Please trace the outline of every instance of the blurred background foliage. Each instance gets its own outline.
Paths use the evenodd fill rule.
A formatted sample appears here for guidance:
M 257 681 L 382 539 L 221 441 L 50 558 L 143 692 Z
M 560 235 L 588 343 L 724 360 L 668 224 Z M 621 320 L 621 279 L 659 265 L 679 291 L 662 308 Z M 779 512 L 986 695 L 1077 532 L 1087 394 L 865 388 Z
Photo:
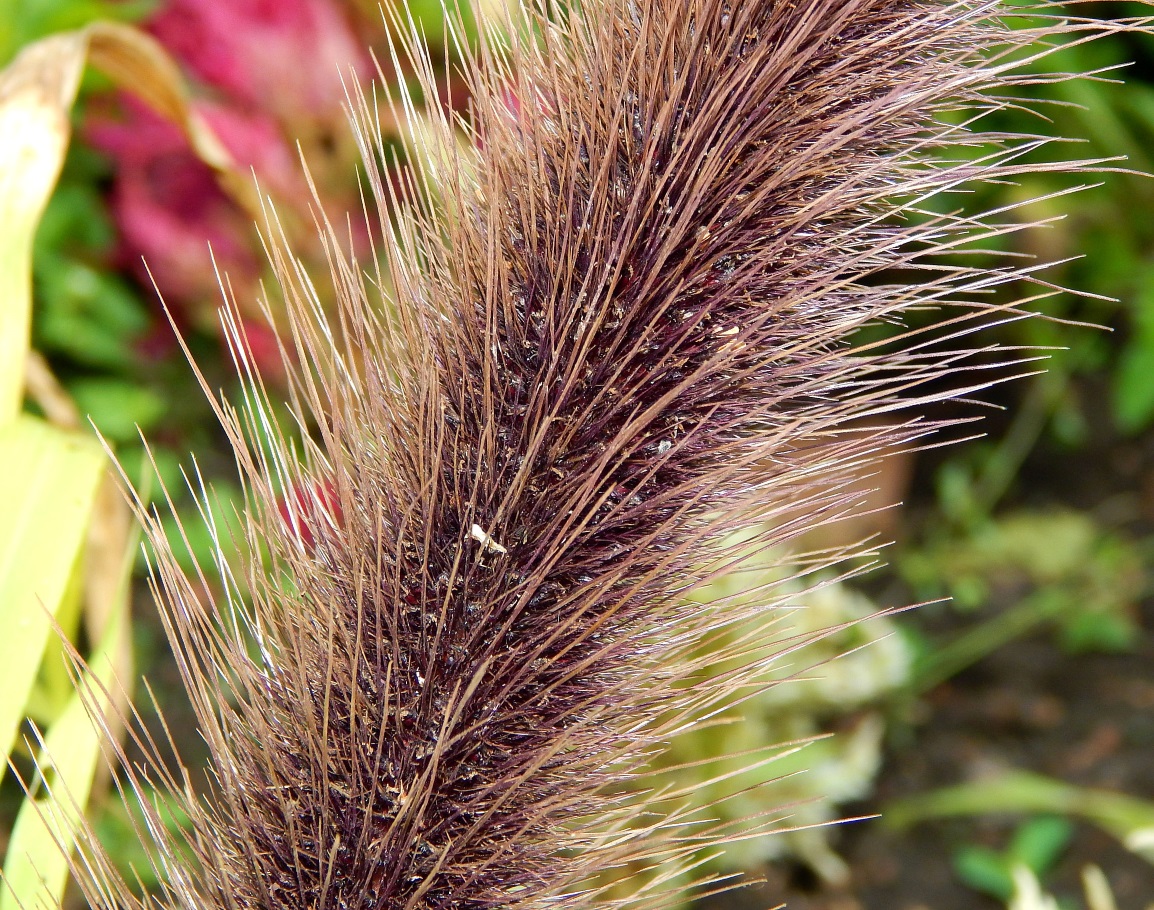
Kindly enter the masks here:
M 1077 741 L 1088 706 L 1078 700 L 1099 679 L 1127 678 L 1134 692 L 1154 692 L 1150 568 L 1154 542 L 1154 178 L 1154 87 L 1154 39 L 1119 35 L 1063 49 L 1038 65 L 1041 73 L 1096 72 L 1100 78 L 1032 87 L 1039 118 L 1017 109 L 991 113 L 987 127 L 1078 138 L 1056 154 L 1110 160 L 1093 185 L 1071 195 L 1068 179 L 1042 174 L 980 189 L 966 206 L 1002 208 L 1017 222 L 1046 221 L 1044 228 L 999 237 L 1004 248 L 1060 263 L 1044 274 L 1060 290 L 1031 305 L 1053 319 L 1022 319 L 999 328 L 1002 343 L 1047 351 L 1045 371 L 994 391 L 984 436 L 944 450 L 895 453 L 867 483 L 871 503 L 902 505 L 843 533 L 894 541 L 880 573 L 799 592 L 795 635 L 847 623 L 839 637 L 814 641 L 791 657 L 791 668 L 815 667 L 815 680 L 776 689 L 728 721 L 691 734 L 665 757 L 670 766 L 696 766 L 689 780 L 734 823 L 798 803 L 785 824 L 804 825 L 895 806 L 902 825 L 943 824 L 941 840 L 886 833 L 866 822 L 845 834 L 810 828 L 774 841 L 744 844 L 727 862 L 769 876 L 774 902 L 785 891 L 794 907 L 845 907 L 846 894 L 868 906 L 997 907 L 1053 880 L 1065 905 L 1107 910 L 1100 886 L 1061 876 L 1062 862 L 1122 869 L 1116 890 L 1136 907 L 1154 903 L 1154 868 L 1119 856 L 1149 857 L 1154 778 L 1137 770 L 1154 748 L 1154 731 L 1102 710 L 1099 720 L 1122 728 L 1106 760 L 1068 774 L 1014 739 L 950 726 L 958 706 L 1013 688 L 1061 715 L 1053 736 Z M 241 401 L 215 315 L 224 274 L 255 358 L 273 385 L 284 377 L 275 334 L 278 309 L 250 206 L 193 152 L 179 128 L 97 73 L 87 73 L 72 115 L 74 138 L 34 241 L 32 341 L 70 401 L 114 447 L 128 475 L 192 508 L 181 470 L 194 452 L 220 521 L 229 522 L 242 499 L 224 440 L 175 340 L 179 329 L 210 385 Z M 371 90 L 388 36 L 375 0 L 0 0 L 0 68 L 32 41 L 100 19 L 136 24 L 167 48 L 189 83 L 193 108 L 226 148 L 238 173 L 253 176 L 276 205 L 282 229 L 307 267 L 320 276 L 326 269 L 300 159 L 306 160 L 327 216 L 346 226 L 350 245 L 367 257 L 377 223 L 361 209 L 361 174 L 344 115 L 346 91 Z M 146 594 L 132 631 L 139 663 L 178 729 L 192 728 Z M 728 772 L 721 755 L 834 734 L 713 792 L 708 779 Z M 111 800 L 90 811 L 100 835 L 143 875 L 129 810 Z M 859 844 L 866 837 L 883 841 L 904 868 L 940 861 L 950 883 L 922 893 Z M 444 36 L 440 0 L 410 0 L 412 15 L 435 46 Z M 0 788 L 0 851 L 21 798 L 10 778 Z M 208 554 L 208 534 L 188 521 L 190 560 Z M 1140 15 L 1140 3 L 1094 3 L 1094 15 Z M 441 100 L 464 104 L 464 91 L 450 63 Z M 927 601 L 922 609 L 858 625 L 870 612 Z M 1114 846 L 1075 847 L 1094 823 Z M 926 773 L 915 757 L 940 753 L 957 758 Z M 1082 689 L 1046 691 L 1050 678 L 1082 681 Z M 1132 801 L 1099 810 L 1103 789 Z M 1016 764 L 1068 781 L 1019 777 Z M 1154 699 L 1133 696 L 1130 707 L 1154 714 Z M 998 809 L 1016 814 L 1012 822 L 986 824 Z M 433 60 L 452 60 L 452 49 L 434 47 Z M 200 747 L 192 736 L 184 745 L 194 763 Z M 971 817 L 968 826 L 927 820 Z M 387 82 L 407 77 L 385 66 Z

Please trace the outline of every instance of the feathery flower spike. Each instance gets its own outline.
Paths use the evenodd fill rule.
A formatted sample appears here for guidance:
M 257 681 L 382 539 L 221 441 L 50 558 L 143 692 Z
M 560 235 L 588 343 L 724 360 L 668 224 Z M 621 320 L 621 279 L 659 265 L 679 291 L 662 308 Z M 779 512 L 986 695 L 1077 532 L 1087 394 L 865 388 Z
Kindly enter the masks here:
M 1023 315 L 990 294 L 1013 284 L 1049 293 L 1036 268 L 966 255 L 982 242 L 1025 228 L 1009 212 L 932 214 L 927 199 L 982 182 L 1012 180 L 1035 169 L 1092 170 L 1103 162 L 1034 163 L 1043 138 L 980 133 L 983 116 L 1015 102 L 1014 87 L 1049 78 L 1021 69 L 1056 42 L 1087 40 L 1104 25 L 988 0 L 581 0 L 511 15 L 505 40 L 485 31 L 467 69 L 476 155 L 457 146 L 449 118 L 434 111 L 434 147 L 410 150 L 427 165 L 402 188 L 380 175 L 372 106 L 363 102 L 354 119 L 383 220 L 384 264 L 368 276 L 326 228 L 340 313 L 326 321 L 302 267 L 275 241 L 269 248 L 293 317 L 294 413 L 313 434 L 300 458 L 276 430 L 260 393 L 245 413 L 218 405 L 248 487 L 246 603 L 219 544 L 223 601 L 206 600 L 204 578 L 182 574 L 154 518 L 147 518 L 166 625 L 213 758 L 208 799 L 159 765 L 131 776 L 154 784 L 193 819 L 187 844 L 164 829 L 159 809 L 146 805 L 167 907 L 299 910 L 606 906 L 614 897 L 584 882 L 605 867 L 660 861 L 660 875 L 625 903 L 660 906 L 702 846 L 723 843 L 732 831 L 677 814 L 676 795 L 653 790 L 640 806 L 623 786 L 689 717 L 739 698 L 764 668 L 695 676 L 694 644 L 754 608 L 690 605 L 680 595 L 752 548 L 770 547 L 853 510 L 852 477 L 878 453 L 943 427 L 923 414 L 930 403 L 975 393 L 1005 375 L 1014 358 L 965 341 L 980 326 Z M 86 845 L 79 875 L 94 907 L 141 906 L 95 844 Z M 935 329 L 908 329 L 887 342 L 855 344 L 857 329 L 936 310 Z M 236 360 L 260 390 L 241 340 Z M 864 420 L 882 417 L 888 428 L 863 433 Z M 415 37 L 407 51 L 428 75 Z

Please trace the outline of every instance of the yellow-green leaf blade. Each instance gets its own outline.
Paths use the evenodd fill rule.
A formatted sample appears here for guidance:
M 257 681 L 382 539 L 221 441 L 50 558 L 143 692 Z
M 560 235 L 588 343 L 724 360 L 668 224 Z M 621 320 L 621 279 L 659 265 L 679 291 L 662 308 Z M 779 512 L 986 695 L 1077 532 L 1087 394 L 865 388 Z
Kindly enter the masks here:
M 90 715 L 90 710 L 104 713 L 109 706 L 105 691 L 116 684 L 113 671 L 115 656 L 124 646 L 127 632 L 127 609 L 124 604 L 109 621 L 99 647 L 88 662 L 89 669 L 79 687 L 44 739 L 44 746 L 37 760 L 41 776 L 40 789 L 29 796 L 21 807 L 10 840 L 4 870 L 4 888 L 0 890 L 0 910 L 27 910 L 59 907 L 70 874 L 70 853 L 84 820 L 84 813 L 102 755 L 103 731 Z
M 0 429 L 0 580 L 0 727 L 0 740 L 9 752 L 25 713 L 25 707 L 53 629 L 51 617 L 60 609 L 80 563 L 88 527 L 108 461 L 94 440 L 55 429 L 35 419 L 23 417 Z

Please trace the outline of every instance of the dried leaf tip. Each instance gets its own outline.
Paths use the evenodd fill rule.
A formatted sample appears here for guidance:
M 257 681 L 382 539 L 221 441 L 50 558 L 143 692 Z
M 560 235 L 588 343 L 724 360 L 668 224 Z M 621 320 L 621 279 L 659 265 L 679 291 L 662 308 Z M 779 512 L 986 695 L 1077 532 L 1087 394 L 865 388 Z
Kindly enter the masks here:
M 169 633 L 213 758 L 213 794 L 202 803 L 179 781 L 161 779 L 195 824 L 184 856 L 153 812 L 170 906 L 188 908 L 473 908 L 665 903 L 678 897 L 698 848 L 723 843 L 734 831 L 658 808 L 672 795 L 653 792 L 647 808 L 620 794 L 651 752 L 699 713 L 740 697 L 764 669 L 748 639 L 709 659 L 741 669 L 704 677 L 695 642 L 774 603 L 772 590 L 751 606 L 688 604 L 680 595 L 742 553 L 784 542 L 855 507 L 849 480 L 876 454 L 941 428 L 922 414 L 930 404 L 988 387 L 1015 359 L 964 340 L 984 324 L 1018 316 L 1017 302 L 989 292 L 1049 293 L 1036 268 L 970 256 L 973 247 L 1026 228 L 1006 212 L 931 211 L 927 199 L 983 182 L 1015 180 L 1035 169 L 1089 170 L 1102 162 L 1030 163 L 1043 139 L 978 131 L 1034 75 L 1024 68 L 1049 39 L 1087 40 L 1093 23 L 1049 18 L 1045 3 L 1013 27 L 1018 12 L 992 0 L 629 0 L 593 0 L 511 13 L 507 42 L 486 31 L 467 68 L 476 154 L 459 149 L 448 117 L 428 111 L 423 185 L 389 179 L 377 169 L 376 124 L 367 104 L 355 116 L 376 199 L 389 212 L 382 266 L 349 261 L 330 231 L 332 275 L 341 310 L 328 321 L 290 251 L 270 246 L 293 321 L 294 411 L 313 434 L 299 459 L 258 403 L 241 415 L 219 406 L 248 486 L 251 601 L 236 597 L 222 552 L 225 597 L 206 604 L 149 518 Z M 97 852 L 85 885 L 95 906 L 138 905 Z M 594 870 L 664 863 L 629 897 L 588 885 Z M 937 312 L 936 324 L 898 330 L 885 342 L 858 342 L 860 328 L 904 321 L 913 312 Z M 271 444 L 251 447 L 245 424 L 261 427 Z M 277 500 L 280 488 L 309 491 L 287 505 Z M 415 42 L 408 48 L 419 72 L 431 72 Z

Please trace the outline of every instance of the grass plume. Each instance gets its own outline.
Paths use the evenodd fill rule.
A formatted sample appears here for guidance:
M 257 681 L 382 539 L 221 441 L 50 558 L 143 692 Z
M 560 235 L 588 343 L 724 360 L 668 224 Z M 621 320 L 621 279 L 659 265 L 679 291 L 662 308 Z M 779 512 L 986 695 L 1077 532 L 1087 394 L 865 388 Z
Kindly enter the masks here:
M 734 641 L 727 674 L 700 676 L 700 641 L 775 603 L 772 590 L 755 606 L 691 604 L 682 595 L 752 549 L 773 547 L 854 510 L 853 478 L 889 447 L 923 441 L 944 423 L 924 416 L 930 403 L 974 394 L 1013 371 L 1014 356 L 968 340 L 980 326 L 1022 316 L 998 289 L 1050 293 L 1034 263 L 974 255 L 974 250 L 1025 227 L 1012 212 L 929 211 L 931 197 L 1044 169 L 1091 170 L 1103 162 L 1037 163 L 1044 138 L 981 132 L 983 117 L 1016 102 L 1015 87 L 1045 78 L 1022 67 L 1056 40 L 1088 40 L 1096 26 L 1034 6 L 1028 19 L 993 0 L 587 0 L 511 17 L 507 43 L 488 31 L 467 64 L 474 154 L 457 147 L 451 118 L 434 109 L 423 177 L 396 181 L 382 174 L 374 107 L 363 101 L 353 118 L 378 206 L 389 213 L 379 266 L 347 257 L 337 229 L 325 228 L 340 312 L 327 319 L 301 265 L 275 240 L 269 248 L 291 316 L 292 411 L 311 435 L 299 454 L 276 427 L 236 325 L 234 355 L 256 391 L 246 412 L 217 403 L 248 489 L 246 584 L 235 583 L 220 539 L 223 597 L 213 602 L 206 579 L 181 572 L 155 518 L 145 514 L 167 629 L 213 759 L 208 800 L 160 765 L 144 773 L 194 820 L 186 845 L 164 830 L 159 809 L 146 807 L 168 906 L 202 910 L 489 908 L 608 904 L 618 892 L 581 889 L 594 871 L 646 861 L 665 864 L 656 884 L 625 901 L 659 906 L 698 848 L 723 842 L 735 832 L 674 813 L 669 821 L 617 792 L 689 717 L 742 697 L 764 672 L 756 641 Z M 86 846 L 80 877 L 94 907 L 142 906 L 94 844 Z M 933 330 L 907 329 L 884 342 L 856 343 L 863 326 L 902 322 L 913 312 L 937 314 Z M 431 71 L 414 36 L 407 48 L 434 98 Z M 677 796 L 652 790 L 652 807 Z

